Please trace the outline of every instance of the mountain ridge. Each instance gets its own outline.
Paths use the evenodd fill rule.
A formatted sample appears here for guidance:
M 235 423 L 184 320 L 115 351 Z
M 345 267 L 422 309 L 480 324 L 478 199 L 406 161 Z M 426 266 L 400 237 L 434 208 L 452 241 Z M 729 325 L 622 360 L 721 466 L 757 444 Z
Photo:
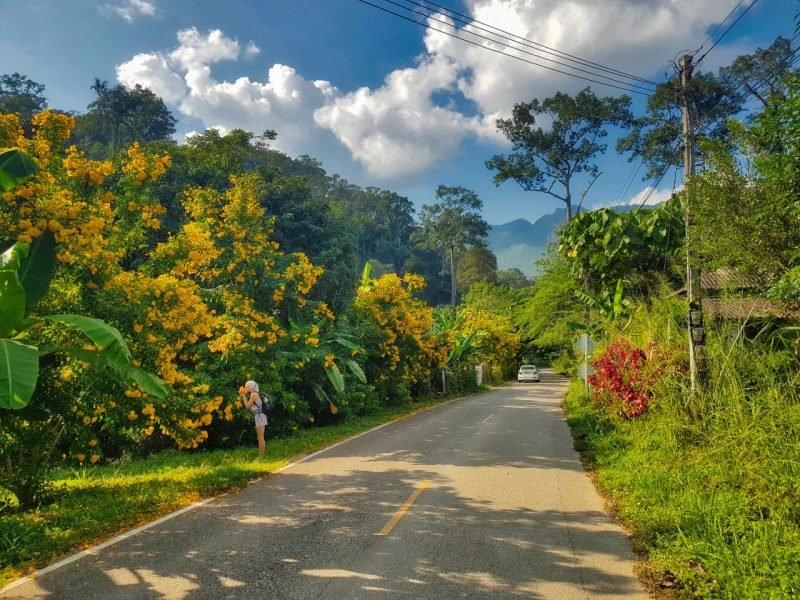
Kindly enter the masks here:
M 521 217 L 500 225 L 490 225 L 487 240 L 488 247 L 496 255 L 499 269 L 504 270 L 516 268 L 523 272 L 527 277 L 534 277 L 537 273 L 535 262 L 541 258 L 545 252 L 548 244 L 556 241 L 557 237 L 556 232 L 566 221 L 566 210 L 559 208 L 553 212 L 546 214 L 531 222 Z M 624 212 L 632 210 L 632 205 L 621 205 L 612 207 L 614 211 Z

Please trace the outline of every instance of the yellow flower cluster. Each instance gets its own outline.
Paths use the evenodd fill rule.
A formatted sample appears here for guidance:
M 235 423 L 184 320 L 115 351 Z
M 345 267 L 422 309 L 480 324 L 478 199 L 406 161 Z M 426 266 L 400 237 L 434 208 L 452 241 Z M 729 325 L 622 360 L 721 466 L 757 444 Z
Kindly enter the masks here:
M 415 383 L 427 377 L 433 368 L 442 366 L 447 360 L 447 346 L 430 333 L 433 323 L 433 308 L 413 296 L 413 292 L 422 289 L 425 284 L 423 277 L 408 273 L 402 278 L 392 272 L 372 281 L 372 285 L 359 288 L 356 301 L 356 306 L 371 316 L 381 331 L 383 338 L 378 347 L 389 371 L 394 371 L 401 367 L 401 375 L 406 382 Z
M 148 180 L 154 182 L 164 175 L 171 165 L 171 157 L 167 154 L 158 156 L 149 154 L 143 151 L 138 142 L 135 142 L 127 151 L 128 161 L 122 166 L 122 171 L 131 177 L 134 186 L 140 186 Z
M 157 374 L 172 386 L 172 397 L 159 404 L 135 386 L 116 397 L 105 399 L 106 405 L 87 409 L 83 400 L 77 402 L 74 419 L 91 430 L 101 421 L 114 418 L 151 436 L 157 427 L 183 448 L 195 448 L 208 437 L 207 428 L 215 417 L 232 421 L 236 404 L 226 403 L 206 384 L 200 383 L 209 352 L 227 355 L 240 351 L 266 353 L 288 335 L 276 318 L 286 301 L 307 309 L 318 319 L 335 317 L 325 303 L 309 303 L 307 296 L 323 271 L 302 254 L 285 255 L 271 238 L 274 225 L 261 206 L 262 185 L 255 176 L 233 177 L 229 191 L 222 193 L 212 189 L 189 189 L 182 200 L 187 218 L 179 231 L 150 251 L 146 267 L 132 270 L 125 259 L 128 252 L 142 253 L 151 238 L 145 228 L 157 229 L 166 210 L 150 188 L 170 168 L 170 155 L 157 155 L 136 143 L 127 151 L 127 157 L 118 169 L 109 161 L 93 161 L 75 147 L 65 148 L 75 121 L 72 117 L 47 111 L 32 117 L 32 133 L 27 138 L 17 115 L 0 115 L 0 148 L 19 147 L 37 161 L 42 170 L 18 187 L 0 197 L 0 229 L 19 240 L 30 242 L 50 230 L 58 243 L 58 260 L 66 265 L 77 303 L 88 297 L 99 314 L 120 328 L 140 366 Z M 317 346 L 320 333 L 316 325 L 296 344 Z M 55 384 L 69 388 L 73 374 L 65 367 Z M 100 455 L 83 446 L 81 460 L 100 461 Z
M 167 383 L 189 385 L 193 378 L 180 371 L 177 363 L 179 355 L 184 348 L 212 336 L 216 325 L 214 315 L 200 297 L 197 285 L 190 280 L 177 278 L 169 274 L 153 277 L 138 273 L 123 271 L 114 276 L 106 283 L 105 292 L 110 294 L 110 299 L 128 306 L 131 312 L 141 315 L 133 327 L 145 340 L 136 348 L 143 354 L 154 347 L 158 349 L 155 363 L 158 373 Z
M 459 328 L 459 332 L 465 335 L 476 332 L 476 343 L 481 359 L 487 363 L 497 377 L 501 378 L 504 371 L 514 367 L 521 345 L 521 341 L 510 318 L 479 309 L 468 308 L 466 315 Z
M 97 187 L 102 186 L 106 178 L 112 174 L 114 170 L 110 161 L 95 161 L 86 158 L 84 153 L 78 150 L 76 146 L 72 146 L 67 149 L 65 158 L 63 159 L 62 163 L 68 177 L 79 180 Z
M 62 161 L 57 159 L 74 123 L 73 117 L 46 111 L 32 117 L 33 138 L 26 138 L 20 125 L 18 115 L 0 115 L 0 148 L 17 145 L 37 161 L 42 170 L 22 185 L 3 195 L 0 204 L 0 228 L 8 231 L 21 242 L 30 242 L 49 229 L 60 244 L 59 261 L 82 266 L 92 273 L 107 270 L 117 262 L 124 252 L 111 246 L 107 237 L 114 227 L 115 215 L 112 207 L 113 195 L 99 189 L 106 177 L 114 171 L 109 163 L 88 160 L 74 148 L 70 148 Z

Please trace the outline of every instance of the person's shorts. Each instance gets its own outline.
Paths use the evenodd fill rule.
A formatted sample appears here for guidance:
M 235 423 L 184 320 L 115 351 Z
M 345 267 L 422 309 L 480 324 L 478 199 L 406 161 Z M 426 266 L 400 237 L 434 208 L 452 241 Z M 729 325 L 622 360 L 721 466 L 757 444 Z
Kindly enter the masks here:
M 257 427 L 262 426 L 266 426 L 267 424 L 267 416 L 262 413 L 258 413 L 254 415 L 255 422 L 255 426 Z

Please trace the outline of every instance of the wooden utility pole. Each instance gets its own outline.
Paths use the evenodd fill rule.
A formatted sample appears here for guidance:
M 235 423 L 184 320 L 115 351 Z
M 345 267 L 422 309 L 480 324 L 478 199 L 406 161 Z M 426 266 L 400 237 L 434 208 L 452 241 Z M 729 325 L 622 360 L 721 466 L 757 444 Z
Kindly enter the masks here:
M 692 56 L 687 54 L 682 57 L 680 70 L 681 82 L 681 97 L 683 121 L 685 202 L 684 207 L 686 262 L 686 285 L 689 313 L 687 318 L 689 342 L 690 381 L 692 394 L 696 392 L 698 368 L 698 353 L 705 351 L 705 339 L 701 306 L 700 301 L 700 291 L 699 270 L 692 267 L 691 239 L 690 190 L 688 183 L 695 173 L 694 132 L 694 117 L 690 103 L 689 84 L 692 73 Z

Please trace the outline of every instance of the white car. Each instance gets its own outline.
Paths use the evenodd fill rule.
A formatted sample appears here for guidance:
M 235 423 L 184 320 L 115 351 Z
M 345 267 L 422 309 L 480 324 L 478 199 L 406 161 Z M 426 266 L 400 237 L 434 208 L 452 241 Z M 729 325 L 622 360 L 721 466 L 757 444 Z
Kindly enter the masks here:
M 522 365 L 519 370 L 518 375 L 518 383 L 529 382 L 540 382 L 540 375 L 537 369 L 534 365 Z

